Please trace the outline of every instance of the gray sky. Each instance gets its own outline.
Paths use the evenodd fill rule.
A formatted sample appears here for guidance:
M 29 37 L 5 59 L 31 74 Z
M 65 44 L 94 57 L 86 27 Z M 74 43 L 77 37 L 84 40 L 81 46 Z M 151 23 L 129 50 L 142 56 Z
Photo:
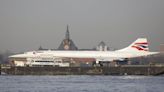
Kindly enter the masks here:
M 164 43 L 164 0 L 0 0 L 0 51 L 11 50 L 9 51 L 16 52 L 34 50 L 38 49 L 40 45 L 45 48 L 57 48 L 61 42 L 64 38 L 66 29 L 66 25 L 69 24 L 70 28 L 71 37 L 75 43 L 79 48 L 92 48 L 97 45 L 101 40 L 105 41 L 108 46 L 112 48 L 120 49 L 128 45 L 135 40 L 140 37 L 147 37 L 149 41 L 151 50 L 158 50 L 161 43 Z

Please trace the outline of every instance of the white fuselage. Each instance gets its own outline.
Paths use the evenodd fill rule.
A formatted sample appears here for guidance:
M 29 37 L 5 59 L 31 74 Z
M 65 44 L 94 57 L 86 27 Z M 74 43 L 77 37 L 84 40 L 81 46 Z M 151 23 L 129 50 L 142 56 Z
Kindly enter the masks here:
M 113 59 L 129 58 L 144 56 L 150 55 L 151 54 L 155 54 L 155 52 L 127 52 L 111 51 L 34 51 L 30 52 L 27 52 L 23 54 L 19 54 L 11 56 L 9 57 L 24 57 L 28 58 L 41 57 L 51 57 L 51 58 L 53 57 L 56 58 L 54 57 L 59 58 L 88 58 L 103 59 L 111 59 L 115 60 Z

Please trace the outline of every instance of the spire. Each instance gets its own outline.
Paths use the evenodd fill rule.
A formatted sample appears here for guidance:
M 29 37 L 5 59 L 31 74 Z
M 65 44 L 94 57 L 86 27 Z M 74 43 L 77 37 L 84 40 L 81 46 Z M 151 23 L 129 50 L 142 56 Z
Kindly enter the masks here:
M 70 40 L 69 27 L 67 24 L 66 35 L 65 33 L 65 38 L 61 43 L 58 48 L 60 50 L 77 50 L 79 48 L 77 48 L 72 40 L 71 38 Z
M 70 37 L 69 32 L 69 28 L 67 24 L 66 36 L 65 34 L 65 39 L 68 39 L 69 41 Z

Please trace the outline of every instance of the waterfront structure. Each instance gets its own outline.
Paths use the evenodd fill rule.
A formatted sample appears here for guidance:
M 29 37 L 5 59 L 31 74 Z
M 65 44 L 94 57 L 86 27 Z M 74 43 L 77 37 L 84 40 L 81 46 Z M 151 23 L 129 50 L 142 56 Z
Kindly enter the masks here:
M 72 40 L 71 38 L 70 40 L 70 37 L 69 28 L 67 24 L 67 31 L 66 29 L 65 39 L 63 40 L 58 48 L 58 50 L 78 50 L 78 49 Z
M 2 70 L 3 73 L 11 75 L 146 75 L 144 76 L 153 75 L 163 75 L 164 73 L 164 66 L 158 66 L 142 65 L 132 65 L 128 66 L 126 65 L 124 66 L 102 67 L 14 67 L 3 69 Z

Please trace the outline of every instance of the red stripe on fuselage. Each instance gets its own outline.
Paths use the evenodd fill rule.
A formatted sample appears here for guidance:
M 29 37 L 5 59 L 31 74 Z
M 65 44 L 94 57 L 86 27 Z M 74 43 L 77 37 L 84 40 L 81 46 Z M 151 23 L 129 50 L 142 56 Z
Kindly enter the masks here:
M 138 43 L 134 43 L 137 44 L 149 44 L 146 42 L 140 42 Z

